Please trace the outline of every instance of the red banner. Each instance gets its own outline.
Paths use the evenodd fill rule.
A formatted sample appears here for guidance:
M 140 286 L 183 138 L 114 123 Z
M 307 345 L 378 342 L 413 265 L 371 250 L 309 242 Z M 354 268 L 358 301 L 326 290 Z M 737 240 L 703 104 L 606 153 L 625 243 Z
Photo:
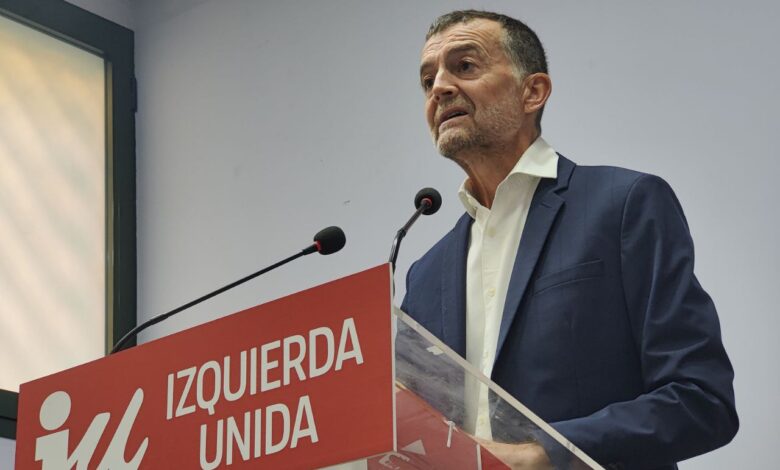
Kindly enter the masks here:
M 309 468 L 327 466 L 394 450 L 390 274 L 387 264 L 252 308 L 20 386 L 16 463 L 16 469 L 111 468 Z

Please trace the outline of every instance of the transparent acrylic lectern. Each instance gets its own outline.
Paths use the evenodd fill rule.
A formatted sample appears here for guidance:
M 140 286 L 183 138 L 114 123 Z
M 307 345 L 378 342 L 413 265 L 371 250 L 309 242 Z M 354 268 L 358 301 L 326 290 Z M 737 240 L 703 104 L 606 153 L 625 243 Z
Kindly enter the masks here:
M 482 445 L 490 441 L 499 443 L 542 446 L 549 457 L 550 465 L 539 468 L 576 469 L 603 468 L 547 424 L 403 312 L 395 308 L 396 325 L 395 333 L 396 434 L 398 451 L 368 459 L 368 469 L 504 469 L 509 468 Z

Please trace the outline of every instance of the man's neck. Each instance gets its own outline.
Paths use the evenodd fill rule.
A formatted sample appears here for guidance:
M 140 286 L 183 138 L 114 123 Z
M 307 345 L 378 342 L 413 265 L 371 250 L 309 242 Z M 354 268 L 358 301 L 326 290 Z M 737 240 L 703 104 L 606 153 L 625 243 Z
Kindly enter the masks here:
M 514 145 L 503 147 L 480 148 L 462 152 L 453 159 L 468 175 L 467 189 L 484 207 L 491 208 L 493 203 L 498 185 L 508 176 L 523 154 L 539 136 L 538 132 Z

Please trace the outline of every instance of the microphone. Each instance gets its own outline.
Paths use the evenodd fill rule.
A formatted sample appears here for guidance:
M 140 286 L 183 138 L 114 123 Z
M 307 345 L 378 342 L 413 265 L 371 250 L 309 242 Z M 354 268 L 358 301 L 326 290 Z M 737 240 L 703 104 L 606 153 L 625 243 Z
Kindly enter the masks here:
M 421 206 L 425 206 L 421 213 L 424 215 L 431 215 L 437 212 L 441 206 L 442 200 L 440 193 L 435 188 L 423 188 L 415 195 L 415 207 L 419 210 Z
M 303 249 L 299 252 L 272 265 L 209 293 L 166 313 L 158 315 L 139 325 L 123 336 L 114 346 L 109 354 L 113 354 L 122 350 L 125 344 L 143 330 L 189 308 L 235 287 L 303 256 L 316 252 L 327 255 L 337 252 L 345 246 L 346 240 L 343 230 L 335 225 L 319 231 L 313 238 L 314 243 Z
M 442 200 L 440 193 L 436 189 L 428 187 L 419 190 L 415 197 L 415 203 L 416 211 L 403 227 L 399 229 L 394 238 L 391 250 L 389 261 L 394 273 L 397 258 L 401 243 L 411 227 L 421 215 L 431 215 L 437 212 L 441 206 Z
M 345 235 L 342 229 L 336 226 L 332 226 L 321 230 L 314 237 L 314 243 L 308 247 L 302 250 L 304 255 L 312 253 L 316 251 L 323 255 L 328 255 L 339 251 L 345 246 L 346 240 Z

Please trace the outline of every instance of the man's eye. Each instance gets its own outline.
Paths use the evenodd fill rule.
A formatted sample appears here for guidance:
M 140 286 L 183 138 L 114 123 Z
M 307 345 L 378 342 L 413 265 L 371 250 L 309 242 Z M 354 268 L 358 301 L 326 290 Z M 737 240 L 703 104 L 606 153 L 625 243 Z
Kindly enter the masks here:
M 470 62 L 466 61 L 463 61 L 459 63 L 458 67 L 461 72 L 466 72 L 470 71 L 474 68 L 474 64 Z
M 424 90 L 430 90 L 433 84 L 433 80 L 430 78 L 423 78 L 421 82 Z

